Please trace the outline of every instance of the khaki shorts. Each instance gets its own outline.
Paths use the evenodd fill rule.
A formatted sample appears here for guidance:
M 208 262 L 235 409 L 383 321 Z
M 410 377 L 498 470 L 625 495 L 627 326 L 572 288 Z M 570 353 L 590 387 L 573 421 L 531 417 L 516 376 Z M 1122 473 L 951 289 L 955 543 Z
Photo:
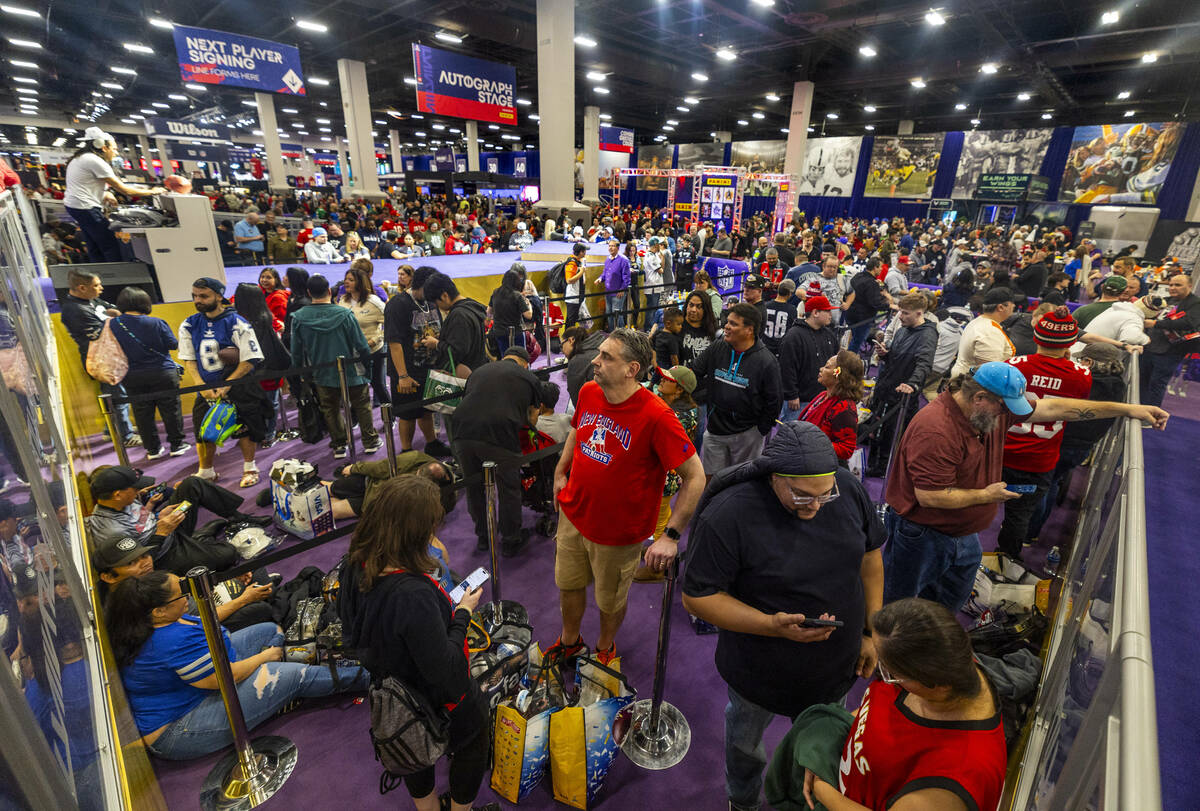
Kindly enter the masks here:
M 640 559 L 642 547 L 641 543 L 619 546 L 597 544 L 585 538 L 560 509 L 556 542 L 555 582 L 560 590 L 579 590 L 594 582 L 595 601 L 601 612 L 612 614 L 621 611 L 625 606 L 629 589 Z

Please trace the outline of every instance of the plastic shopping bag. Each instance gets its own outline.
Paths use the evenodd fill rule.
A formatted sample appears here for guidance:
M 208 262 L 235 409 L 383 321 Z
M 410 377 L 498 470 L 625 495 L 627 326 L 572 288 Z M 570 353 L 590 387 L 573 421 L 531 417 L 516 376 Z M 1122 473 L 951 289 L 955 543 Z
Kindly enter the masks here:
M 634 700 L 636 693 L 619 670 L 619 658 L 607 667 L 588 657 L 580 657 L 577 661 L 576 675 L 579 691 L 576 705 L 551 714 L 549 743 L 551 772 L 555 799 L 575 808 L 584 809 L 595 799 L 620 748 L 613 736 L 613 725 L 619 711 Z
M 515 804 L 527 796 L 541 781 L 549 765 L 549 741 L 550 719 L 566 702 L 556 666 L 544 667 L 540 664 L 540 651 L 536 645 L 529 652 L 531 677 L 525 680 L 525 687 L 516 696 L 497 707 L 495 714 L 491 787 L 504 799 Z

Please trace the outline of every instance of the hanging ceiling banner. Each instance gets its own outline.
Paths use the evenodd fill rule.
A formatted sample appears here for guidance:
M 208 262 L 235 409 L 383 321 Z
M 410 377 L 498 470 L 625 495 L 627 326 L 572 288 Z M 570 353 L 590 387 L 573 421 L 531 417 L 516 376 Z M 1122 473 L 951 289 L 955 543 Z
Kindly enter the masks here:
M 227 141 L 232 139 L 231 128 L 220 124 L 198 123 L 191 121 L 172 120 L 159 117 L 150 117 L 143 122 L 148 136 L 172 139 L 206 140 Z
M 635 134 L 633 130 L 614 126 L 599 126 L 599 150 L 633 154 Z
M 200 145 L 178 142 L 172 142 L 167 144 L 169 159 L 179 161 L 184 160 L 210 162 L 228 163 L 230 159 L 228 147 L 221 145 Z
M 306 94 L 299 52 L 296 47 L 232 33 L 175 25 L 173 31 L 182 81 L 240 87 L 269 92 L 300 95 Z
M 515 67 L 470 57 L 413 43 L 412 47 L 414 71 L 417 82 L 417 103 L 418 111 L 500 124 L 516 125 L 518 121 L 515 105 Z

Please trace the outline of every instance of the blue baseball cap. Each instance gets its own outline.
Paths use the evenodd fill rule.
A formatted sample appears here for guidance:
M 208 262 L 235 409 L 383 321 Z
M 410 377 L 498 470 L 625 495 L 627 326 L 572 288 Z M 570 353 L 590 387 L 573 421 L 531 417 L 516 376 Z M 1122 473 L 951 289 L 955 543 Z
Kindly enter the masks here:
M 975 381 L 988 391 L 1002 398 L 1007 409 L 1017 416 L 1026 416 L 1033 412 L 1033 407 L 1025 396 L 1026 388 L 1026 379 L 1014 366 L 1004 362 L 987 362 L 976 368 L 972 375 Z

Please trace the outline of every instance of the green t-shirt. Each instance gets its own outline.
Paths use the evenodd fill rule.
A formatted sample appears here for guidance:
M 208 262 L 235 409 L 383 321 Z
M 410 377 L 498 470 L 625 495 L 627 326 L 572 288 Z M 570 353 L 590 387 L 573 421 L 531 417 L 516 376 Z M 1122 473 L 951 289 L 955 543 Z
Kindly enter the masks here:
M 1089 322 L 1111 307 L 1117 301 L 1097 301 L 1079 308 L 1074 311 L 1073 315 L 1081 331 L 1084 330 Z

